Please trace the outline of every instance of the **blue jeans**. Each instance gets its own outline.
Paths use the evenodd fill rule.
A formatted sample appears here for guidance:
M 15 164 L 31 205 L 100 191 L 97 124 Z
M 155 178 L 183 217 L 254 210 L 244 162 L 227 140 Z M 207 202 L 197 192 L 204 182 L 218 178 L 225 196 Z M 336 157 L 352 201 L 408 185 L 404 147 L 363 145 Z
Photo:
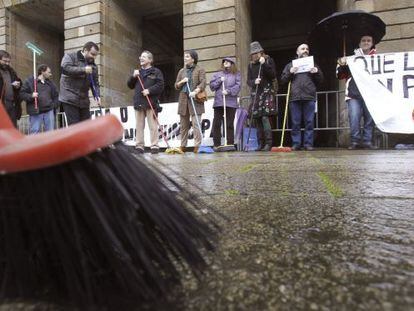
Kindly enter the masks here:
M 40 113 L 36 115 L 32 115 L 29 117 L 30 127 L 30 134 L 35 134 L 40 132 L 42 122 L 44 125 L 44 131 L 49 131 L 54 129 L 54 122 L 55 118 L 53 109 L 49 111 L 48 112 Z
M 314 122 L 315 104 L 315 100 L 299 100 L 297 101 L 291 101 L 290 104 L 291 113 L 292 129 L 291 133 L 292 143 L 293 146 L 301 146 L 301 128 L 302 116 L 305 124 L 304 141 L 303 146 L 313 146 L 313 136 Z
M 351 99 L 347 101 L 348 105 L 348 114 L 350 126 L 351 144 L 359 144 L 361 141 L 361 117 L 365 118 L 364 119 L 364 125 L 362 141 L 365 144 L 370 144 L 372 141 L 373 130 L 374 126 L 374 122 L 365 104 L 364 100 L 360 99 Z

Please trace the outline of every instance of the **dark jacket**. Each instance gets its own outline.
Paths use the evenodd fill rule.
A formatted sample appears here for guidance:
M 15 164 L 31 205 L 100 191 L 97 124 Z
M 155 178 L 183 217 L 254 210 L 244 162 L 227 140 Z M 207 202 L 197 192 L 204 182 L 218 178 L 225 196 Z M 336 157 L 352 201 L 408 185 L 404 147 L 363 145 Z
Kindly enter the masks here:
M 35 110 L 35 101 L 32 95 L 34 91 L 34 80 L 33 76 L 29 76 L 25 81 L 21 90 L 20 95 L 22 99 L 26 102 L 27 108 L 27 113 L 30 115 L 35 115 L 41 113 L 47 112 L 58 107 L 59 103 L 59 94 L 55 85 L 52 81 L 48 80 L 49 79 L 45 80 L 45 85 L 50 88 L 51 96 L 51 102 L 44 102 L 38 99 L 38 110 Z M 40 84 L 40 81 L 37 82 Z
M 21 87 L 17 89 L 13 87 L 14 95 L 14 100 L 13 102 L 16 113 L 17 119 L 21 119 L 20 118 L 22 114 L 21 103 L 22 99 L 20 97 L 20 93 Z M 10 68 L 8 69 L 10 73 L 11 81 L 18 81 L 22 84 L 22 80 L 17 76 L 17 74 L 12 67 L 8 67 Z M 4 83 L 2 75 L 0 73 L 0 94 L 3 94 L 3 85 Z
M 90 104 L 89 99 L 89 89 L 92 88 L 90 76 L 85 73 L 85 67 L 88 65 L 93 67 L 92 77 L 96 87 L 96 94 L 99 98 L 100 95 L 98 77 L 98 69 L 95 63 L 87 63 L 81 51 L 73 52 L 74 53 L 65 54 L 62 60 L 61 65 L 62 72 L 60 82 L 60 88 L 59 101 L 76 106 L 80 108 L 88 108 Z
M 162 72 L 156 67 L 152 67 L 145 71 L 140 69 L 140 77 L 144 85 L 144 88 L 149 90 L 149 97 L 154 107 L 152 107 L 156 110 L 158 99 L 164 89 L 164 80 Z M 135 89 L 134 98 L 133 97 L 134 105 L 134 109 L 138 110 L 143 109 L 150 109 L 147 98 L 141 94 L 143 90 L 139 81 L 138 78 L 131 76 L 128 80 L 127 84 L 130 89 Z
M 319 70 L 315 73 L 306 72 L 295 74 L 293 74 L 289 71 L 292 67 L 292 61 L 285 66 L 280 79 L 283 84 L 287 84 L 290 80 L 291 82 L 290 96 L 289 101 L 306 100 L 316 100 L 316 93 L 317 87 L 323 80 L 323 74 L 320 68 L 315 64 L 315 66 Z
M 361 100 L 363 98 L 352 76 L 349 68 L 347 64 L 343 66 L 338 65 L 336 71 L 336 75 L 339 80 L 345 79 L 347 81 L 347 85 L 346 89 L 345 94 L 347 98 L 357 99 Z
M 276 72 L 274 60 L 269 56 L 265 54 L 265 61 L 263 65 L 262 63 L 260 75 L 261 81 L 258 87 L 258 93 L 260 94 L 263 90 L 267 86 L 271 85 L 276 78 Z M 255 81 L 258 77 L 260 65 L 260 62 L 250 63 L 248 68 L 247 83 L 251 88 L 252 92 L 254 92 L 256 87 Z

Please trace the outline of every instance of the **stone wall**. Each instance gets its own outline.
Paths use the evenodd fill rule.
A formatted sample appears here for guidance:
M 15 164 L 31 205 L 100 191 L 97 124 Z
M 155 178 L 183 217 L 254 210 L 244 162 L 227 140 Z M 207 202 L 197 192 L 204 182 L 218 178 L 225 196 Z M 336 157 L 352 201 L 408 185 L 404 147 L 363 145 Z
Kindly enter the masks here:
M 184 26 L 184 50 L 189 49 L 194 49 L 198 52 L 199 58 L 199 65 L 207 71 L 207 81 L 210 81 L 212 74 L 221 68 L 221 59 L 226 56 L 235 56 L 240 57 L 240 55 L 236 55 L 236 7 L 235 0 L 204 0 L 200 1 L 190 0 L 184 0 L 183 12 Z M 210 95 L 212 93 L 208 90 Z

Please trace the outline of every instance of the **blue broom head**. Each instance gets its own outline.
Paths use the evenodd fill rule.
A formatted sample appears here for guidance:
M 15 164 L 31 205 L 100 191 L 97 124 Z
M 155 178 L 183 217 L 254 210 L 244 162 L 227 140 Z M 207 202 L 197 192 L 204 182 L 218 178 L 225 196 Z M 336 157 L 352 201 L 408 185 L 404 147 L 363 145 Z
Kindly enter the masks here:
M 214 151 L 211 147 L 207 146 L 200 146 L 198 152 L 199 153 L 204 153 L 209 154 L 214 153 Z

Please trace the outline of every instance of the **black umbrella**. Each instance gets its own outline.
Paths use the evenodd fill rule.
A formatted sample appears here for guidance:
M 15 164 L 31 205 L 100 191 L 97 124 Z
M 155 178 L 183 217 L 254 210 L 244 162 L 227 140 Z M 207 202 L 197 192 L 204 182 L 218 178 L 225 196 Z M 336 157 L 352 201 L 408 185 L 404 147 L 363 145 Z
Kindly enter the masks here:
M 319 55 L 328 56 L 341 56 L 350 55 L 358 45 L 362 36 L 369 35 L 373 37 L 375 44 L 379 43 L 385 34 L 386 25 L 379 17 L 361 10 L 351 10 L 349 11 L 337 12 L 321 20 L 312 31 L 309 36 L 308 40 L 312 49 L 316 51 Z

